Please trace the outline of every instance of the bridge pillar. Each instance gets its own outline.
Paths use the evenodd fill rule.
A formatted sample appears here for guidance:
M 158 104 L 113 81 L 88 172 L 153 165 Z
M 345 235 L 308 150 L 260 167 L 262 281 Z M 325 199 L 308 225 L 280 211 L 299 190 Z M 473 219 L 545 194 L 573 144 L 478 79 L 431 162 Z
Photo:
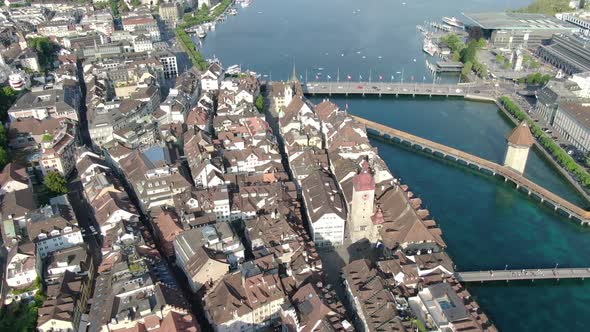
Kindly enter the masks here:
M 518 190 L 520 186 L 517 182 L 516 187 Z
M 532 195 L 531 194 L 531 191 L 529 189 L 528 191 L 528 196 Z

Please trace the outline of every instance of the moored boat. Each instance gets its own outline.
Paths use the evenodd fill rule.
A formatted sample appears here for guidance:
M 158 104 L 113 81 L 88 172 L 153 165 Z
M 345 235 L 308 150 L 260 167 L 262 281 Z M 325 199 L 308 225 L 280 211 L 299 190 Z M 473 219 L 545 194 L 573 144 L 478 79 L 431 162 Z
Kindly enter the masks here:
M 446 24 L 450 26 L 462 29 L 466 28 L 465 27 L 464 23 L 460 21 L 454 17 L 442 17 L 442 21 Z

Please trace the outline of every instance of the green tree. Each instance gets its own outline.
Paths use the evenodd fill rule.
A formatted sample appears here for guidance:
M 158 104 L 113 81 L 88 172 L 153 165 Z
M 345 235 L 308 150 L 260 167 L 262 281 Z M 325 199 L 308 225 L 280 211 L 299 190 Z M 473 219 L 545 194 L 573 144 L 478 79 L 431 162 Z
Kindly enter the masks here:
M 264 110 L 264 99 L 262 95 L 260 95 L 256 98 L 255 105 L 258 110 L 258 111 L 262 113 Z
M 137 7 L 141 6 L 141 0 L 132 0 L 131 3 L 131 4 L 133 7 Z
M 36 37 L 28 40 L 28 43 L 31 48 L 34 49 L 38 56 L 40 64 L 42 68 L 47 69 L 52 65 L 55 58 L 55 54 L 58 46 L 52 42 L 49 38 L 45 37 Z
M 473 65 L 473 70 L 475 71 L 478 76 L 483 78 L 487 76 L 488 74 L 488 70 L 486 65 L 478 62 L 475 62 Z
M 3 127 L 5 126 L 0 124 L 0 147 L 6 147 L 8 142 L 8 140 L 5 127 Z
M 477 49 L 480 49 L 485 47 L 486 46 L 486 42 L 484 38 L 479 38 L 479 39 L 472 41 Z
M 0 89 L 0 121 L 5 122 L 8 117 L 8 111 L 17 98 L 17 92 L 8 86 Z
M 53 172 L 49 172 L 45 175 L 44 182 L 45 187 L 51 192 L 55 194 L 66 194 L 68 191 L 67 187 L 67 183 L 63 176 L 56 172 L 51 171 Z
M 4 147 L 0 147 L 0 170 L 2 169 L 9 163 L 10 159 L 10 158 L 5 148 Z
M 471 62 L 466 62 L 464 65 L 464 66 L 461 71 L 461 75 L 464 77 L 467 77 L 471 72 L 473 67 L 473 63 Z
M 572 10 L 569 6 L 569 0 L 534 0 L 531 4 L 525 7 L 518 9 L 517 12 L 530 13 L 536 13 L 545 14 L 553 16 L 557 13 Z
M 478 46 L 477 41 L 472 41 L 460 52 L 461 58 L 461 62 L 465 63 L 470 62 L 474 63 L 475 62 L 477 58 L 477 54 Z
M 441 41 L 447 44 L 453 53 L 454 52 L 460 52 L 465 46 L 465 45 L 461 39 L 455 34 L 451 33 L 441 38 Z

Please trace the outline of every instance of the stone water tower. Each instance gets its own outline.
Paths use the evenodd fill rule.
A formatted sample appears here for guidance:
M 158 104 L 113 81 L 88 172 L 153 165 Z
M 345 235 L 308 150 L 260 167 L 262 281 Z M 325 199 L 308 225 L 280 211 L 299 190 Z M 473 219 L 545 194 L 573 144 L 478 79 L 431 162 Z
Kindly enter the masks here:
M 523 121 L 511 132 L 507 138 L 507 148 L 504 162 L 504 166 L 508 167 L 522 174 L 525 169 L 530 147 L 534 144 L 535 140 L 531 133 L 530 129 L 527 123 Z

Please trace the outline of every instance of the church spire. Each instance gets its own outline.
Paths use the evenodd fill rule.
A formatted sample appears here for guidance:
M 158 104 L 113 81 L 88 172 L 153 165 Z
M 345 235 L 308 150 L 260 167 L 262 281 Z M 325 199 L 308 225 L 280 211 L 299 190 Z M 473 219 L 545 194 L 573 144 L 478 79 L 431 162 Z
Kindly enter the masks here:
M 293 62 L 293 66 L 292 71 L 291 81 L 295 83 L 299 81 L 298 80 L 296 70 L 295 62 Z

